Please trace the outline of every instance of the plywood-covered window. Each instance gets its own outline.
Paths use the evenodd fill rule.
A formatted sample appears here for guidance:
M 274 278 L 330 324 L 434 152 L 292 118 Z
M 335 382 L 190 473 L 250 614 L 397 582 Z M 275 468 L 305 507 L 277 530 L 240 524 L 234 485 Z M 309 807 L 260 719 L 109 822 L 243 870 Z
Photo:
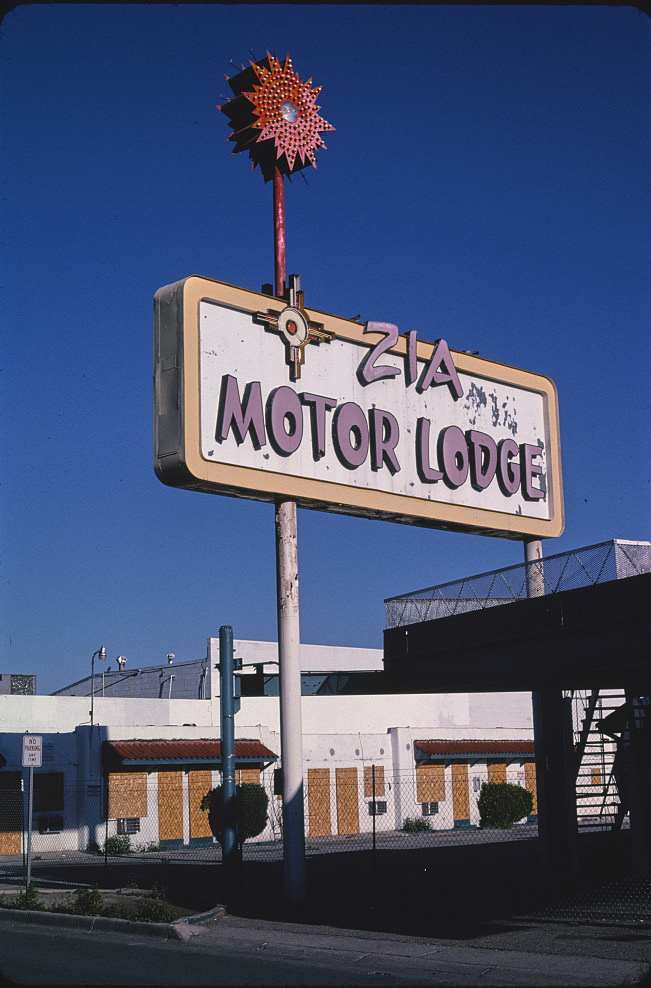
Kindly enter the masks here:
M 335 768 L 337 811 L 338 834 L 354 834 L 359 833 L 359 796 L 357 767 L 349 768 Z
M 442 764 L 432 764 L 428 765 L 417 765 L 416 769 L 417 791 L 417 801 L 421 803 L 440 802 L 445 801 L 446 797 L 445 774 L 445 766 Z
M 183 841 L 184 837 L 183 814 L 183 775 L 181 771 L 168 770 L 158 771 L 158 807 L 159 841 Z
M 194 838 L 212 837 L 212 832 L 210 828 L 208 811 L 200 809 L 202 800 L 212 789 L 212 772 L 208 770 L 189 770 L 188 777 L 190 836 Z
M 21 835 L 23 827 L 23 793 L 21 787 L 21 772 L 0 772 L 0 855 L 21 854 Z
M 130 773 L 109 773 L 109 786 L 108 815 L 110 819 L 147 817 L 147 773 Z
M 453 763 L 451 767 L 453 800 L 453 815 L 455 823 L 458 821 L 468 821 L 470 816 L 469 803 L 469 786 L 468 765 L 465 763 Z
M 236 768 L 235 774 L 236 778 L 236 785 L 241 785 L 245 783 L 253 783 L 260 784 L 260 777 L 261 773 L 259 767 L 249 767 L 245 768 Z
M 527 789 L 532 793 L 533 799 L 533 803 L 532 814 L 537 814 L 538 811 L 537 802 L 536 769 L 535 762 L 525 762 L 525 784 Z
M 506 762 L 488 762 L 487 768 L 488 774 L 488 779 L 489 783 L 505 783 L 507 780 Z
M 330 770 L 326 768 L 309 768 L 307 772 L 308 780 L 308 802 L 309 830 L 310 836 L 331 836 L 330 781 Z
M 374 766 L 364 766 L 364 792 L 365 798 L 371 798 L 385 796 L 384 764 Z

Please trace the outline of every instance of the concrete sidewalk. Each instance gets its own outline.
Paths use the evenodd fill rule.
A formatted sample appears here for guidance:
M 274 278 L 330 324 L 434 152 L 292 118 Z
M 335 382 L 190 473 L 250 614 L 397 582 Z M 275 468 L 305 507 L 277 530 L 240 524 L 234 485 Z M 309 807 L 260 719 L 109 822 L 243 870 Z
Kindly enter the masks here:
M 630 985 L 644 983 L 651 969 L 651 930 L 635 933 L 625 928 L 610 928 L 525 921 L 507 924 L 491 923 L 481 935 L 465 939 L 414 937 L 327 927 L 307 927 L 297 924 L 247 919 L 226 915 L 219 920 L 210 921 L 193 928 L 192 936 L 194 943 L 214 946 L 236 938 L 241 946 L 247 945 L 250 950 L 265 950 L 270 955 L 286 952 L 336 953 L 349 970 L 368 970 L 376 975 L 379 983 L 386 983 L 385 977 L 397 973 L 408 974 L 414 984 L 428 984 L 550 986 Z

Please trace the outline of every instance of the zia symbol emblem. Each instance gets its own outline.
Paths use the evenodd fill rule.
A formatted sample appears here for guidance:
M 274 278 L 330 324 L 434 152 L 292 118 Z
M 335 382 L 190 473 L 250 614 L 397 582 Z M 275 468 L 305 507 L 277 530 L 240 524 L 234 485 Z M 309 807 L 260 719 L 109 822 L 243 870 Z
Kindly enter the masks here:
M 264 324 L 267 330 L 278 333 L 284 341 L 286 348 L 286 361 L 290 369 L 290 380 L 295 381 L 300 378 L 301 367 L 305 361 L 305 349 L 308 344 L 319 345 L 323 342 L 329 343 L 334 337 L 334 333 L 324 330 L 323 325 L 310 320 L 304 306 L 304 294 L 300 289 L 300 280 L 298 275 L 289 275 L 289 304 L 280 313 L 269 310 L 265 313 L 257 313 L 254 318 L 256 322 Z

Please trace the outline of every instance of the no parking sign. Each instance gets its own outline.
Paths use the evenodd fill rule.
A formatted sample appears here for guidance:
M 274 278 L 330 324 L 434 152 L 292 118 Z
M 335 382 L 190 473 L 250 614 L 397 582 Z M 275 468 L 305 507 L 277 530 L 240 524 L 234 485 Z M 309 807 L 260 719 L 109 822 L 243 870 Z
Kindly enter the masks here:
M 22 766 L 33 768 L 42 766 L 42 736 L 28 735 L 23 735 Z

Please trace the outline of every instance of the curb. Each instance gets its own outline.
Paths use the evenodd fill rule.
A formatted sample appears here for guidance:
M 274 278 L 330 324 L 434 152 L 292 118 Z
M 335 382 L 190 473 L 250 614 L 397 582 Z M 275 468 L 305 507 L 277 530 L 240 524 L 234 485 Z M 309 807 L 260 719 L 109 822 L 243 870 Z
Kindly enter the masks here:
M 54 913 L 38 910 L 23 910 L 7 908 L 0 909 L 0 921 L 15 922 L 36 926 L 64 927 L 92 932 L 114 932 L 167 939 L 186 940 L 199 931 L 191 928 L 226 915 L 226 907 L 219 905 L 203 913 L 183 917 L 170 923 L 152 923 L 108 917 L 94 916 L 80 916 L 64 913 Z

